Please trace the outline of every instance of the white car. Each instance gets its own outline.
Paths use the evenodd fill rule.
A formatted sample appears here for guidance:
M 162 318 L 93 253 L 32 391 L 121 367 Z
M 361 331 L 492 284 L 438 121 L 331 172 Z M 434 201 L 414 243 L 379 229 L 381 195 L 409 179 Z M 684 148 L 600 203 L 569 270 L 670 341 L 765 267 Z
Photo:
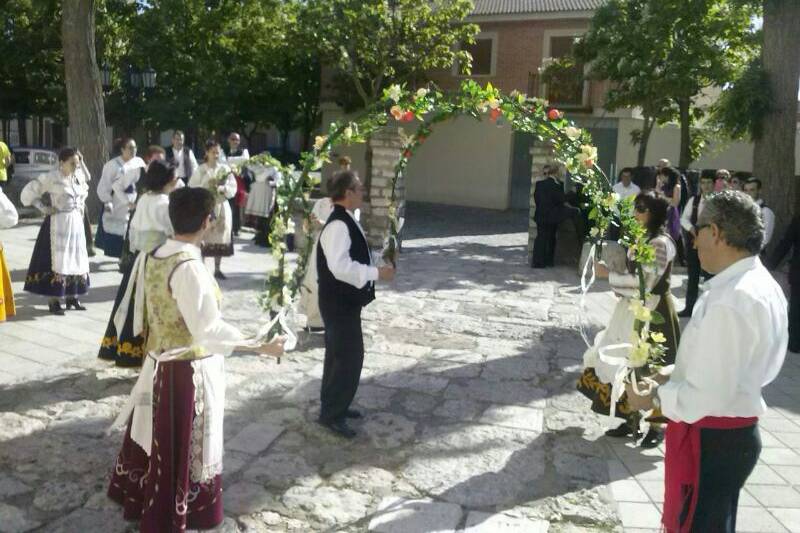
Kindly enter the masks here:
M 20 202 L 20 194 L 25 185 L 42 174 L 58 168 L 58 158 L 57 153 L 49 149 L 25 147 L 12 147 L 13 160 L 9 180 L 3 185 L 3 191 L 20 211 L 21 214 L 28 211 L 35 215 L 35 208 L 27 208 L 22 206 Z

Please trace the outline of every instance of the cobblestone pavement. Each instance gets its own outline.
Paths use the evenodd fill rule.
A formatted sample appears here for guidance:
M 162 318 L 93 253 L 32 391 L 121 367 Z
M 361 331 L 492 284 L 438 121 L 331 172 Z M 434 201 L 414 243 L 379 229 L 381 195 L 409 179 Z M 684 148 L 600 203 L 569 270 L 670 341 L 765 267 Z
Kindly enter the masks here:
M 656 531 L 664 469 L 660 450 L 648 452 L 600 436 L 610 422 L 592 414 L 573 385 L 581 369 L 577 279 L 573 269 L 532 270 L 526 266 L 525 215 L 414 205 L 411 209 L 397 281 L 379 289 L 378 300 L 365 310 L 366 361 L 357 403 L 366 415 L 353 442 L 341 441 L 315 424 L 323 351 L 320 336 L 303 336 L 300 348 L 281 363 L 240 354 L 227 360 L 226 451 L 224 476 L 226 521 L 217 531 L 290 532 L 501 532 Z M 92 287 L 86 312 L 50 317 L 44 301 L 21 292 L 21 284 L 38 228 L 37 220 L 1 233 L 18 294 L 19 317 L 0 326 L 0 531 L 121 532 L 137 530 L 103 494 L 122 434 L 104 434 L 135 381 L 135 371 L 115 369 L 95 358 L 119 279 L 115 261 L 101 257 L 92 260 Z M 773 408 L 762 421 L 764 448 L 761 461 L 741 498 L 740 531 L 800 531 L 800 454 L 800 368 L 791 355 L 782 375 L 766 396 Z M 223 283 L 225 315 L 245 330 L 252 330 L 259 315 L 255 298 L 271 259 L 242 239 L 236 244 L 236 256 L 222 263 L 230 279 Z M 614 301 L 601 285 L 590 296 L 589 323 L 602 324 Z

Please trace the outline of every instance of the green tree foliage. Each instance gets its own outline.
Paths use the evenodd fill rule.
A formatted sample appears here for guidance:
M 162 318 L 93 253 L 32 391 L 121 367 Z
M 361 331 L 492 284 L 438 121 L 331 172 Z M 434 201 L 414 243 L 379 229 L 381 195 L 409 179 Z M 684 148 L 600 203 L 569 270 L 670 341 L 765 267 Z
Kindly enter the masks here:
M 312 42 L 318 46 L 325 64 L 335 68 L 341 77 L 338 84 L 340 100 L 353 103 L 352 93 L 358 96 L 359 106 L 367 106 L 379 98 L 383 89 L 391 83 L 424 79 L 426 72 L 433 69 L 450 68 L 456 60 L 468 67 L 471 61 L 468 53 L 459 50 L 459 42 L 472 42 L 478 26 L 464 22 L 474 6 L 470 0 L 309 0 L 302 14 L 301 23 L 306 28 Z
M 757 33 L 751 28 L 754 11 L 750 6 L 733 3 L 727 0 L 611 0 L 597 11 L 590 29 L 576 46 L 576 55 L 583 61 L 589 63 L 590 77 L 611 80 L 613 85 L 607 96 L 609 108 L 640 107 L 645 115 L 663 123 L 677 118 L 681 127 L 680 166 L 688 166 L 699 154 L 696 149 L 703 144 L 692 141 L 692 129 L 707 111 L 697 104 L 697 99 L 708 87 L 720 87 L 737 78 L 757 52 Z

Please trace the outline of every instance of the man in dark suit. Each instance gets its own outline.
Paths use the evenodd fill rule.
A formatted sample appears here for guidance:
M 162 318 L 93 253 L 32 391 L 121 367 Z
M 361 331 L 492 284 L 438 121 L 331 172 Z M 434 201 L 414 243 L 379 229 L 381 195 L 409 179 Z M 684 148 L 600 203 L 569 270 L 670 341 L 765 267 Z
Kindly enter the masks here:
M 567 205 L 563 185 L 556 177 L 557 167 L 551 164 L 546 164 L 543 168 L 544 178 L 536 183 L 534 191 L 535 212 L 534 219 L 537 225 L 537 235 L 534 241 L 532 264 L 532 268 L 544 268 L 554 266 L 556 238 L 559 225 L 566 220 L 572 219 L 576 225 L 577 235 L 581 236 L 579 218 L 581 213 L 578 208 Z
M 694 241 L 698 230 L 697 221 L 704 208 L 706 199 L 713 193 L 714 185 L 714 177 L 707 175 L 701 175 L 699 182 L 699 192 L 687 202 L 681 217 L 681 226 L 684 231 L 684 235 L 686 247 L 687 278 L 687 286 L 685 308 L 678 313 L 679 317 L 691 317 L 694 306 L 698 298 L 701 275 L 705 281 L 710 278 L 710 274 L 702 270 L 698 253 L 694 245 Z
M 790 284 L 789 313 L 789 350 L 796 353 L 800 353 L 800 215 L 796 215 L 792 220 L 783 238 L 778 244 L 767 266 L 772 270 L 777 268 L 791 249 L 793 250 L 788 279 Z
M 328 181 L 327 191 L 334 205 L 333 210 L 321 232 L 317 250 L 317 262 L 319 290 L 319 306 L 325 329 L 325 355 L 320 397 L 321 403 L 319 422 L 333 432 L 346 438 L 353 438 L 356 432 L 347 425 L 347 419 L 360 418 L 362 413 L 350 408 L 359 384 L 364 355 L 361 310 L 375 298 L 374 282 L 378 280 L 391 281 L 394 277 L 394 268 L 390 266 L 375 267 L 367 239 L 354 215 L 363 202 L 364 187 L 353 171 L 340 171 Z

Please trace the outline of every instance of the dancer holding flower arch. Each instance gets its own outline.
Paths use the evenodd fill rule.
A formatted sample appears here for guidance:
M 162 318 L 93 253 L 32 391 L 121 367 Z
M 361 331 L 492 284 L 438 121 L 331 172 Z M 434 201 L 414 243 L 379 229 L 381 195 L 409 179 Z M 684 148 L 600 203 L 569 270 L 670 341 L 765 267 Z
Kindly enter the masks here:
M 608 326 L 596 336 L 594 344 L 584 354 L 585 369 L 577 385 L 578 390 L 592 401 L 592 411 L 606 415 L 611 415 L 612 383 L 619 369 L 619 365 L 604 361 L 600 354 L 607 348 L 617 345 L 634 344 L 616 349 L 630 352 L 629 360 L 632 364 L 641 366 L 647 362 L 651 343 L 644 343 L 637 339 L 631 342 L 635 321 L 649 322 L 649 340 L 663 347 L 663 365 L 671 365 L 674 361 L 680 334 L 680 326 L 674 307 L 670 290 L 670 278 L 673 261 L 677 254 L 675 243 L 665 232 L 664 228 L 668 214 L 668 201 L 653 191 L 637 195 L 634 206 L 636 220 L 646 228 L 650 243 L 656 251 L 656 260 L 654 264 L 644 269 L 646 287 L 651 293 L 645 305 L 639 298 L 639 281 L 635 275 L 631 274 L 630 261 L 619 261 L 616 265 L 610 260 L 598 266 L 599 275 L 607 275 L 613 290 L 620 298 L 615 308 Z M 614 415 L 625 421 L 616 428 L 607 431 L 606 435 L 614 437 L 640 436 L 638 432 L 639 413 L 628 405 L 627 398 L 623 395 L 615 404 Z M 655 448 L 664 438 L 657 424 L 662 421 L 657 411 L 651 418 L 651 427 L 641 444 L 643 448 Z

